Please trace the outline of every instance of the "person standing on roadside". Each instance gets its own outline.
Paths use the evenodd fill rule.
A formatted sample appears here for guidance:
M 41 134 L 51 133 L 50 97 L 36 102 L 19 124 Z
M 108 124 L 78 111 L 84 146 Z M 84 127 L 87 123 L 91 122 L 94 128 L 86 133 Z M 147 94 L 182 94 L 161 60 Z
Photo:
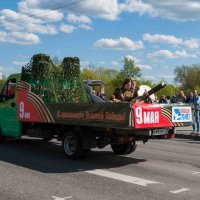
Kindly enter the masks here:
M 186 103 L 189 103 L 190 101 L 193 97 L 193 91 L 190 91 L 189 95 L 187 96 Z
M 186 97 L 183 90 L 180 90 L 178 95 L 177 96 L 174 101 L 174 103 L 185 103 L 186 101 Z
M 166 99 L 165 95 L 161 95 L 161 98 L 160 98 L 158 103 L 164 104 L 168 104 L 167 100 Z
M 196 90 L 193 90 L 193 96 L 190 100 L 189 103 L 190 103 L 194 106 L 192 106 L 194 118 L 193 123 L 193 130 L 192 135 L 195 136 L 200 135 L 200 115 L 199 117 L 200 109 L 200 95 L 199 97 Z

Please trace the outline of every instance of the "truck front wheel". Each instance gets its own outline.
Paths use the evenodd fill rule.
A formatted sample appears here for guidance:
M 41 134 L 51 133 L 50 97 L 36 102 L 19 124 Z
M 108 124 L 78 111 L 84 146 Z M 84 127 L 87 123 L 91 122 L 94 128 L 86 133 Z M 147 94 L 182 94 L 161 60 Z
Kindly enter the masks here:
M 128 143 L 121 144 L 117 144 L 115 143 L 111 144 L 111 147 L 114 153 L 118 155 L 130 154 L 131 153 L 135 151 L 137 146 L 135 143 L 136 142 L 126 142 Z
M 82 148 L 81 141 L 79 136 L 76 132 L 70 131 L 68 132 L 67 132 L 64 136 L 62 140 L 62 148 L 66 157 L 70 159 L 77 159 L 82 157 L 84 152 Z

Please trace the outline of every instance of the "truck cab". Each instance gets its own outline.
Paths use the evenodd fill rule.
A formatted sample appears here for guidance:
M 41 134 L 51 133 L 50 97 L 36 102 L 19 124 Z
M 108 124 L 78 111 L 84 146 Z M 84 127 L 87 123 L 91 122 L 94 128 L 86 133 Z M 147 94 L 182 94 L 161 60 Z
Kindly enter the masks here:
M 18 121 L 17 116 L 17 77 L 10 77 L 6 82 L 1 90 L 0 97 L 0 134 L 4 136 L 20 137 L 21 135 L 21 122 Z

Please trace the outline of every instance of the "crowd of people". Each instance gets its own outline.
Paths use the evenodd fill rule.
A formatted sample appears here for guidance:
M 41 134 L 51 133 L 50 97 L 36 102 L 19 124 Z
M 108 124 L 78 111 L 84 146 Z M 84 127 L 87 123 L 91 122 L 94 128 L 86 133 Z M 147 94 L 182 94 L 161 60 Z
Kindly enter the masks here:
M 200 135 L 200 93 L 198 96 L 197 90 L 193 89 L 195 90 L 190 91 L 189 95 L 187 97 L 184 92 L 181 88 L 178 93 L 179 94 L 174 95 L 171 97 L 169 96 L 161 95 L 160 99 L 155 102 L 163 104 L 180 103 L 188 103 L 192 105 L 193 123 L 193 130 L 192 135 L 195 136 Z M 129 79 L 125 79 L 123 83 L 121 88 L 117 88 L 114 92 L 109 102 L 113 103 L 126 102 L 130 102 L 135 99 L 137 99 L 138 95 L 139 86 L 136 84 L 136 80 L 132 78 L 127 78 Z M 105 100 L 105 95 L 100 94 L 99 96 L 103 99 Z
M 170 96 L 165 97 L 165 95 L 162 95 L 159 100 L 158 103 L 170 104 L 171 103 L 188 103 L 192 105 L 193 124 L 193 130 L 191 134 L 194 136 L 196 136 L 200 135 L 200 93 L 198 96 L 197 90 L 193 89 L 195 90 L 190 91 L 189 95 L 187 96 L 186 97 L 183 90 L 179 90 L 179 93 L 176 95 L 172 96 L 172 98 L 170 98 Z

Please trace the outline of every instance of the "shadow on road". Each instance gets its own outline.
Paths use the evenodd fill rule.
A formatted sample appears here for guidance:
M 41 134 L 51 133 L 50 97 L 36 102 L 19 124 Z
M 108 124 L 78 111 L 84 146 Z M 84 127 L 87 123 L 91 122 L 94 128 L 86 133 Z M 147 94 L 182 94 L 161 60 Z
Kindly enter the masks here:
M 193 136 L 189 134 L 182 134 L 178 133 L 180 134 L 176 134 L 176 138 L 189 139 L 189 140 L 200 141 L 200 136 Z
M 59 143 L 55 142 L 45 142 L 41 140 L 35 139 L 29 140 L 31 139 L 23 139 L 21 140 L 10 140 L 5 143 L 0 145 L 0 160 L 6 162 L 23 167 L 34 170 L 44 173 L 65 173 L 89 170 L 98 169 L 107 169 L 112 168 L 119 167 L 132 164 L 137 164 L 141 162 L 145 162 L 146 160 L 115 155 L 112 151 L 92 151 L 90 157 L 80 160 L 70 160 L 66 159 Z

